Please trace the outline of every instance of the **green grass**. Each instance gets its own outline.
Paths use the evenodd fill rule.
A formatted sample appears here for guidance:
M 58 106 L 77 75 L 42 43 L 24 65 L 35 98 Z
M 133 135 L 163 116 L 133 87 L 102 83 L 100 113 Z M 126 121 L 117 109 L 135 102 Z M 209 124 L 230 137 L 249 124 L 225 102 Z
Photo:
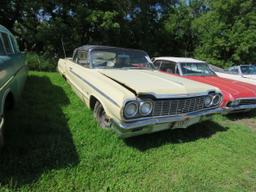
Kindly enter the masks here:
M 137 137 L 125 140 L 118 139 L 114 133 L 99 128 L 96 123 L 91 112 L 73 92 L 68 84 L 56 73 L 30 72 L 21 101 L 16 109 L 11 112 L 7 118 L 6 129 L 7 143 L 0 156 L 0 191 L 256 191 L 256 133 L 244 125 L 233 123 L 229 118 L 218 115 L 214 116 L 214 120 L 199 124 L 186 129 L 172 130 Z

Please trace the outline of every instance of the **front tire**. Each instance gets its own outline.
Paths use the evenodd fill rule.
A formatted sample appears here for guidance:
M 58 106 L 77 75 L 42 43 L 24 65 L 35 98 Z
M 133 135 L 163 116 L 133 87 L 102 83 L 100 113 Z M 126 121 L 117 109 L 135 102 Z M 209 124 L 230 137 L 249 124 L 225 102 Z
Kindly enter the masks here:
M 3 129 L 4 119 L 2 116 L 0 124 L 0 151 L 1 149 L 4 145 L 4 136 Z
M 94 116 L 99 124 L 102 128 L 110 128 L 110 121 L 101 103 L 97 101 L 96 102 L 94 108 Z
M 4 123 L 6 115 L 7 112 L 14 108 L 14 103 L 13 96 L 10 92 L 5 99 L 4 107 L 4 111 L 0 121 L 0 149 L 4 146 L 5 142 L 4 138 L 5 136 Z

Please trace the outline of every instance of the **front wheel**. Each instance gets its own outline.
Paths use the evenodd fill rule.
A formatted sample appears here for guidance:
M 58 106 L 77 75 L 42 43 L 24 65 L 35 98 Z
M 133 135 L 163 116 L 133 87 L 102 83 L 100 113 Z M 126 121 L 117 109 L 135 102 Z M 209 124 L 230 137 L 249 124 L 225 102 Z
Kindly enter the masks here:
M 99 124 L 102 128 L 109 128 L 110 126 L 110 122 L 109 118 L 108 118 L 106 113 L 101 103 L 97 101 L 94 107 L 94 116 Z
M 4 119 L 2 116 L 0 124 L 0 150 L 3 146 L 4 144 L 4 136 L 3 129 Z

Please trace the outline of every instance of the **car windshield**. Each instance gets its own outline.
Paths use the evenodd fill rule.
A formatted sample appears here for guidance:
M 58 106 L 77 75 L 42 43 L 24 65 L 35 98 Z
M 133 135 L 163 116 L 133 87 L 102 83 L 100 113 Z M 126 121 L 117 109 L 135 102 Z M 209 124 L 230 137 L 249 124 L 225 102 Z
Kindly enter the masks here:
M 256 74 L 256 66 L 250 65 L 245 66 L 247 65 L 243 66 L 241 66 L 241 70 L 242 74 L 249 75 L 251 75 L 254 74 L 252 75 Z
M 204 63 L 182 63 L 180 64 L 183 75 L 188 76 L 213 76 L 216 74 L 209 68 L 208 64 Z
M 91 53 L 91 60 L 93 68 L 102 68 L 117 69 L 115 68 L 121 69 L 119 68 L 126 69 L 150 69 L 150 70 L 154 69 L 153 65 L 148 55 L 145 53 L 141 51 L 132 50 L 116 49 L 104 49 L 100 50 L 93 50 Z

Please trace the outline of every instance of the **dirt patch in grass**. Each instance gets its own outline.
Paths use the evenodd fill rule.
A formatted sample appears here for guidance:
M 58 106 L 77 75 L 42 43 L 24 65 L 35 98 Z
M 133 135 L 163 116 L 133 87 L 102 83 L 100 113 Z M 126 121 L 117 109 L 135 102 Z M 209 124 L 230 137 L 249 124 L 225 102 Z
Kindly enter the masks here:
M 256 112 L 254 111 L 246 113 L 232 114 L 228 116 L 228 119 L 232 120 L 232 122 L 236 124 L 240 124 L 248 127 L 254 131 L 256 131 Z
M 246 126 L 250 128 L 254 131 L 256 131 L 256 119 L 249 118 L 245 118 L 243 119 L 238 119 L 234 122 L 237 123 L 238 123 Z

